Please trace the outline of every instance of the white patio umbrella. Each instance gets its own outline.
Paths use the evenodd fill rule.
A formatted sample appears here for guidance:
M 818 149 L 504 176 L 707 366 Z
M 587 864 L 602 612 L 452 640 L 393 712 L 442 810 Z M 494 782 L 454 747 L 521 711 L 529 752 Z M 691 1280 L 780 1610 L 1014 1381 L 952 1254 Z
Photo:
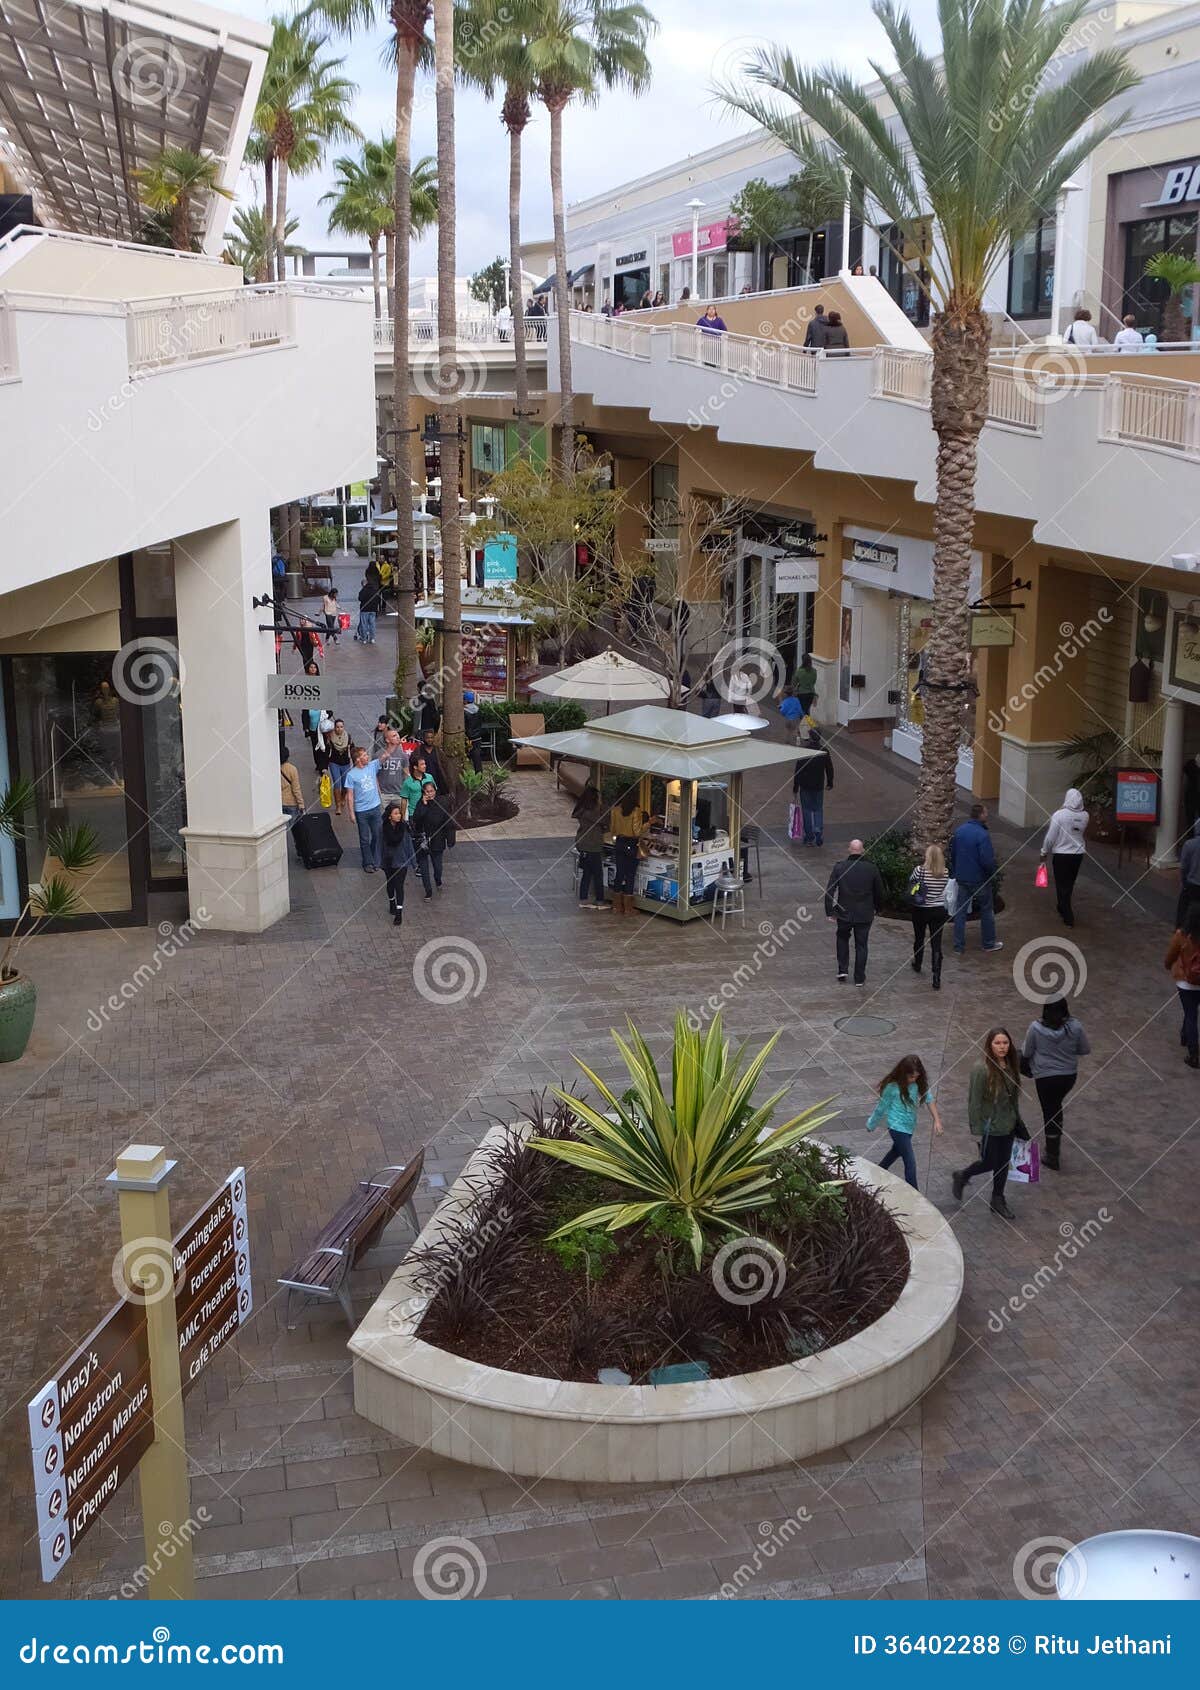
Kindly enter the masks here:
M 768 727 L 768 721 L 765 717 L 755 716 L 745 712 L 732 711 L 714 717 L 713 720 L 725 726 L 737 728 L 745 732 L 753 732 Z
M 624 705 L 641 700 L 659 700 L 669 697 L 670 685 L 664 677 L 610 649 L 602 653 L 530 684 L 530 690 L 555 698 L 604 701 L 607 707 L 615 703 Z

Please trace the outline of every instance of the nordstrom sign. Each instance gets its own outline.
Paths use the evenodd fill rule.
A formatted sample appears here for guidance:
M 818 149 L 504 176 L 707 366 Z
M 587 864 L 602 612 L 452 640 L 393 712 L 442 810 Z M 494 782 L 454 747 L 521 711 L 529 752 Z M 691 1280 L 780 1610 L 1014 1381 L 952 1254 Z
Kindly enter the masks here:
M 1169 168 L 1163 175 L 1158 198 L 1142 203 L 1148 208 L 1169 206 L 1200 200 L 1200 161 Z

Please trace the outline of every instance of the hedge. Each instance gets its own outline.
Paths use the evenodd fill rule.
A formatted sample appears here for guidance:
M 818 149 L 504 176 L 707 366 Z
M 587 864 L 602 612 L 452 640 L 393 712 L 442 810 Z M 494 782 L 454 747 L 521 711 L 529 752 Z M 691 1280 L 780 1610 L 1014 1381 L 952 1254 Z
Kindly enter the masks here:
M 509 756 L 512 750 L 509 721 L 512 714 L 540 714 L 544 717 L 546 733 L 563 732 L 584 727 L 587 719 L 583 706 L 576 700 L 527 700 L 479 699 L 480 711 L 484 724 L 496 726 L 497 755 L 502 758 Z

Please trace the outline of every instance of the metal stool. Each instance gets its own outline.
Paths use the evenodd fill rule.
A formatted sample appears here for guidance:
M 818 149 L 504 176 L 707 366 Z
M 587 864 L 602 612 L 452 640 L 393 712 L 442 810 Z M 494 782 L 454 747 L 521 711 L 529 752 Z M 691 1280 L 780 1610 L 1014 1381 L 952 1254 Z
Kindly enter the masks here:
M 750 878 L 749 873 L 749 852 L 753 849 L 755 860 L 755 878 L 757 882 L 760 899 L 764 896 L 761 872 L 761 829 L 755 824 L 749 823 L 743 825 L 741 832 L 741 842 L 746 851 L 746 878 Z
M 719 913 L 723 931 L 728 915 L 738 914 L 744 927 L 746 917 L 744 884 L 740 873 L 722 873 L 714 885 L 711 921 L 715 926 Z

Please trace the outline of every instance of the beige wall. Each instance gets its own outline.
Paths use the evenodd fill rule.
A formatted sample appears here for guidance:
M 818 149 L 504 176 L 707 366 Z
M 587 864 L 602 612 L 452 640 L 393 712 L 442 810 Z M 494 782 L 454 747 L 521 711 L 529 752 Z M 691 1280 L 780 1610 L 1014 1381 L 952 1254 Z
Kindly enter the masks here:
M 806 329 L 818 303 L 841 313 L 852 346 L 872 346 L 881 340 L 880 333 L 840 281 L 830 279 L 818 286 L 719 302 L 719 311 L 729 330 L 739 334 L 802 345 Z M 694 302 L 626 314 L 629 321 L 655 326 L 676 322 L 695 323 L 708 304 L 701 298 Z
M 19 241 L 10 260 L 0 271 L 0 288 L 16 292 L 57 295 L 74 298 L 113 301 L 233 289 L 242 286 L 242 271 L 219 260 L 188 256 L 152 249 L 52 237 Z
M 0 655 L 20 655 L 34 652 L 115 650 L 120 647 L 119 616 L 120 595 L 117 560 L 113 559 L 0 596 Z

